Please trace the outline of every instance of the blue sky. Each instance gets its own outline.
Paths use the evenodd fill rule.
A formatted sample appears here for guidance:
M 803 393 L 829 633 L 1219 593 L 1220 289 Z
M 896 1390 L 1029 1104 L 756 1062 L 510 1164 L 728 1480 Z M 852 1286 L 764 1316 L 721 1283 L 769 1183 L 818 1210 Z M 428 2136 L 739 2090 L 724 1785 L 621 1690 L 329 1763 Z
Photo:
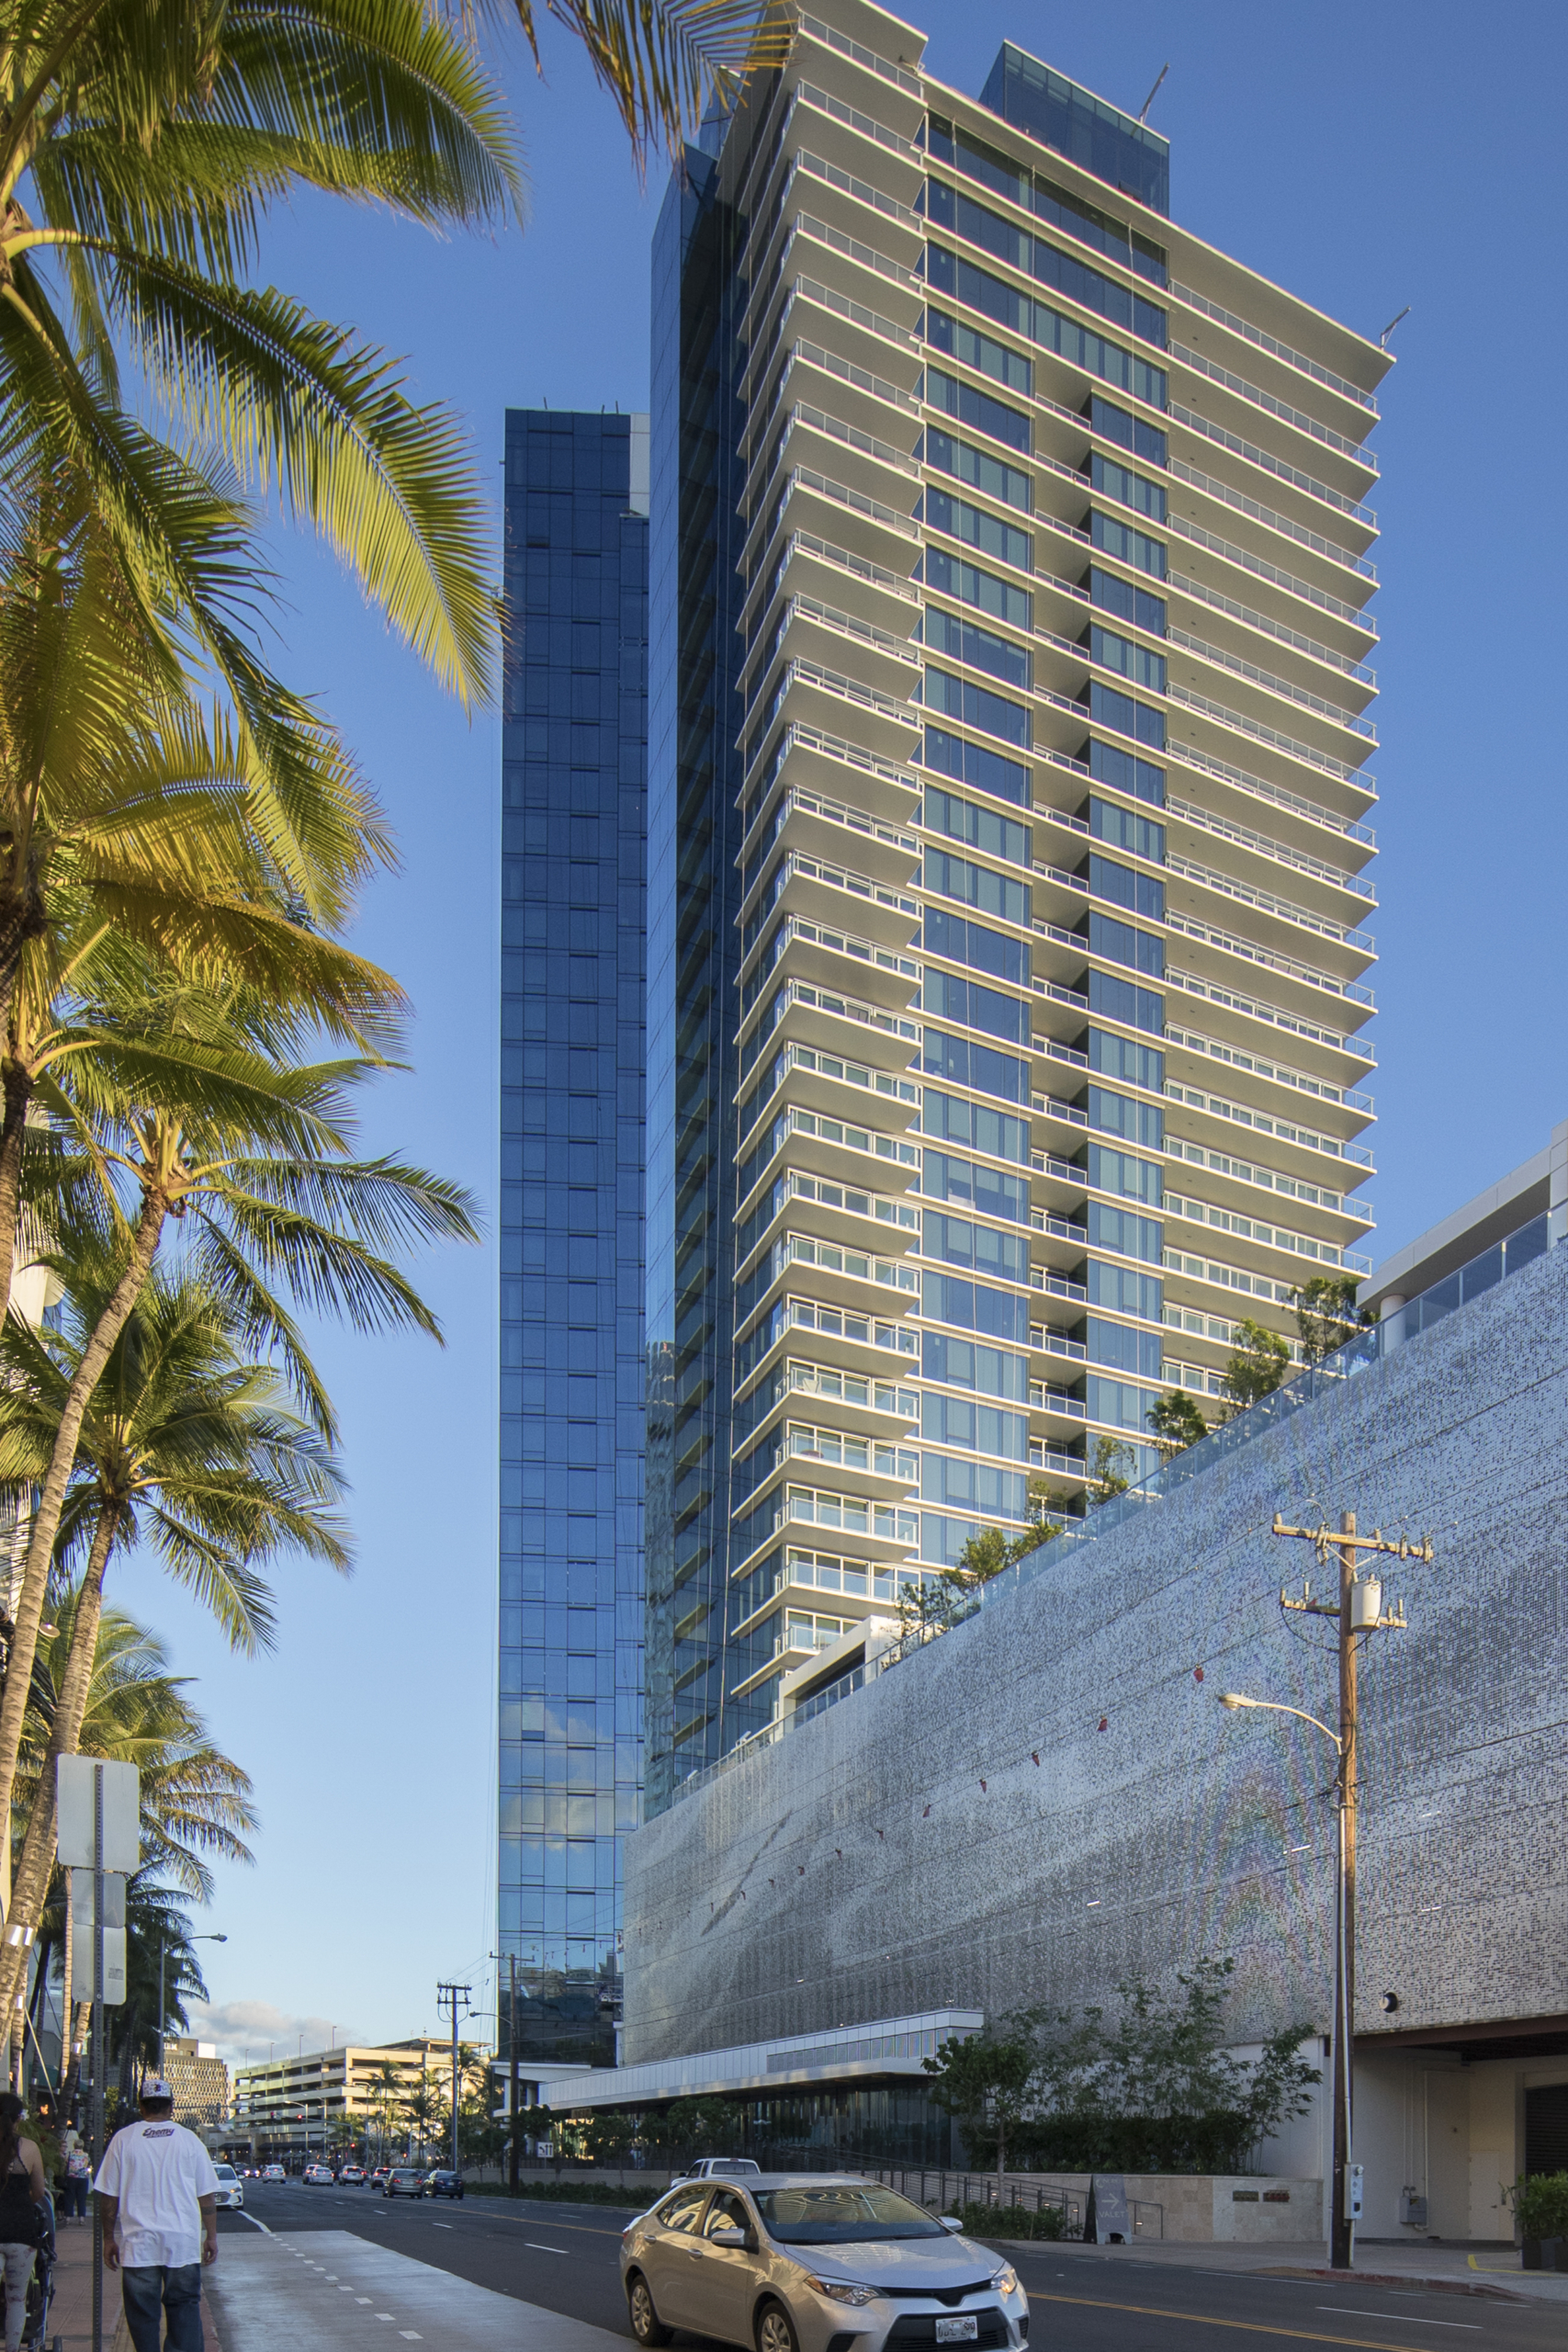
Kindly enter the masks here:
M 1381 427 L 1380 870 L 1378 1252 L 1393 1248 L 1534 1150 L 1567 1110 L 1559 944 L 1567 827 L 1560 732 L 1565 464 L 1559 411 L 1565 364 L 1556 106 L 1568 69 L 1568 13 L 1516 0 L 1485 13 L 1403 0 L 1289 12 L 1231 0 L 1106 0 L 1091 10 L 931 0 L 929 68 L 974 91 L 1007 36 L 1133 111 L 1170 59 L 1151 120 L 1172 139 L 1174 216 L 1301 296 L 1373 335 L 1407 303 Z M 327 2034 L 378 2039 L 434 2028 L 437 1977 L 492 1984 L 494 1256 L 488 1248 L 435 1258 L 424 1279 L 447 1324 L 447 1348 L 323 1336 L 321 1351 L 346 1426 L 359 1571 L 345 1586 L 292 1568 L 280 1578 L 280 1642 L 262 1663 L 233 1662 L 149 1566 L 124 1566 L 118 1597 L 164 1629 L 223 1743 L 254 1774 L 263 1822 L 254 1871 L 224 1870 L 209 1919 L 213 2026 L 234 2054 Z M 448 401 L 466 416 L 487 485 L 497 491 L 505 405 L 646 406 L 648 361 L 647 249 L 663 175 L 639 186 L 615 118 L 567 44 L 552 38 L 541 84 L 513 44 L 507 75 L 532 178 L 527 229 L 496 240 L 443 243 L 368 214 L 305 202 L 276 223 L 263 274 L 407 358 L 417 396 Z M 411 1074 L 387 1081 L 367 1111 L 367 1134 L 494 1196 L 496 724 L 463 721 L 305 541 L 278 541 L 292 606 L 287 673 L 330 704 L 398 825 L 404 866 L 367 897 L 359 941 L 400 975 L 418 1007 Z

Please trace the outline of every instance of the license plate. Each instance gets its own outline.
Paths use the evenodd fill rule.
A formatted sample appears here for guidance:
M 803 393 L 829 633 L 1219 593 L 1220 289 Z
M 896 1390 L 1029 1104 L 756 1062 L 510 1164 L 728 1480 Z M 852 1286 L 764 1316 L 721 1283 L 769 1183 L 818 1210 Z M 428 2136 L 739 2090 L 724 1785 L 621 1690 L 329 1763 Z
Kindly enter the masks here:
M 977 2341 L 977 2316 L 972 2313 L 952 2317 L 937 2317 L 935 2321 L 935 2341 L 939 2344 L 948 2344 Z

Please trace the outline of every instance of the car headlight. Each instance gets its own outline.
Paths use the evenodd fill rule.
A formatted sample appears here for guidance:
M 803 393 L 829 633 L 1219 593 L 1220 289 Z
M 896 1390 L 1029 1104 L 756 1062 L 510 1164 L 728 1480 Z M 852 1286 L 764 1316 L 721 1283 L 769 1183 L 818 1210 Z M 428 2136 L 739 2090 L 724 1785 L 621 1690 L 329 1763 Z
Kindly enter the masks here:
M 828 2299 L 841 2304 L 862 2307 L 877 2300 L 877 2290 L 868 2285 L 827 2280 L 808 2273 L 804 2283 Z
M 1019 2283 L 1016 2272 L 1011 2266 L 1003 2265 L 992 2277 L 989 2284 L 1003 2295 L 1010 2295 L 1018 2290 Z

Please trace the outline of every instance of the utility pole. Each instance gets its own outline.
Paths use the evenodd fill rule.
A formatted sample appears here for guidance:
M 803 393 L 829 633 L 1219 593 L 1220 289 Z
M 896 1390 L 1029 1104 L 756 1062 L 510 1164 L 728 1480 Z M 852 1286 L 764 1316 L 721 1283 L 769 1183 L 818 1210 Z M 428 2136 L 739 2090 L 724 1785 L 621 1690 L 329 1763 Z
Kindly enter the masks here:
M 1360 2208 L 1359 2169 L 1353 2163 L 1353 2049 L 1355 1998 L 1359 1724 L 1358 1638 L 1374 1631 L 1404 1629 L 1403 1603 L 1384 1612 L 1381 1577 L 1358 1577 L 1357 1553 L 1432 1562 L 1431 1540 L 1385 1539 L 1379 1529 L 1366 1538 L 1358 1534 L 1355 1512 L 1345 1512 L 1337 1530 L 1288 1526 L 1277 1512 L 1270 1531 L 1276 1537 L 1310 1542 L 1326 1569 L 1336 1554 L 1339 1591 L 1334 1599 L 1315 1599 L 1306 1579 L 1299 1598 L 1280 1590 L 1280 1608 L 1328 1619 L 1337 1625 L 1339 1712 L 1337 1786 L 1338 1852 L 1335 2014 L 1333 2032 L 1333 2145 L 1329 2242 L 1331 2267 L 1348 2270 L 1353 2265 L 1355 2222 Z
M 452 2170 L 459 2170 L 459 2129 L 458 2120 L 459 2089 L 458 1999 L 465 2002 L 464 2016 L 471 2013 L 471 1985 L 440 1983 L 437 1988 L 437 2004 L 449 2003 L 451 2018 L 451 2071 L 452 2075 L 451 2156 Z
M 520 2189 L 520 2079 L 517 2021 L 517 1962 L 515 1952 L 510 1955 L 509 2064 L 509 2194 L 515 2199 Z

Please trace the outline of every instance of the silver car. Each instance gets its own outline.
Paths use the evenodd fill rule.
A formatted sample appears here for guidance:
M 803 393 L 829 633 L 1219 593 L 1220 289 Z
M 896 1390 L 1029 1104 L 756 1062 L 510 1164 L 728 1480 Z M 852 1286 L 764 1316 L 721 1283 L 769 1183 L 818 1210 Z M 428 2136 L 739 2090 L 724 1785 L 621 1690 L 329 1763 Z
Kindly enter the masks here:
M 633 2335 L 646 2347 L 663 2346 L 680 2327 L 762 2352 L 877 2352 L 961 2345 L 1002 2350 L 1028 2343 L 1028 2301 L 1010 2265 L 897 2193 L 869 2179 L 849 2175 L 763 2174 L 740 2183 L 689 2182 L 677 2186 L 623 2233 L 621 2262 Z

